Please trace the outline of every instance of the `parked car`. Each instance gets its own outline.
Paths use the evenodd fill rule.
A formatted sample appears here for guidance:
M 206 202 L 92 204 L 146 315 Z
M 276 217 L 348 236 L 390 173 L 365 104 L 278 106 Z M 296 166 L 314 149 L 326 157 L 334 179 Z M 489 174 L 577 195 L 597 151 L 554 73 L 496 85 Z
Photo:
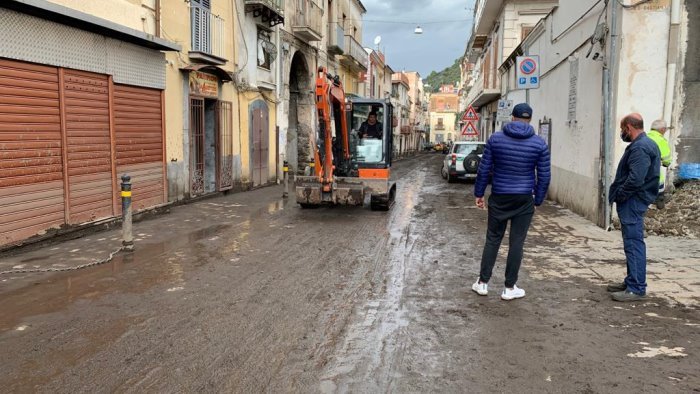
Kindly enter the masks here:
M 444 147 L 443 143 L 439 142 L 434 145 L 434 151 L 437 152 L 442 152 Z
M 473 142 L 459 141 L 454 143 L 450 151 L 445 157 L 443 161 L 443 165 L 441 171 L 442 177 L 451 183 L 458 179 L 468 179 L 466 180 L 476 179 L 478 169 L 485 146 L 485 142 Z

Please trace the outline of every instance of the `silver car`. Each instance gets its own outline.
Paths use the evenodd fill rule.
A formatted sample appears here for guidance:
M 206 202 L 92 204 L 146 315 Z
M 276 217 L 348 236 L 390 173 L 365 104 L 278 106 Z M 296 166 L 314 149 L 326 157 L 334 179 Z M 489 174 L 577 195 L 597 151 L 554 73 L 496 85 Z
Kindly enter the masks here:
M 442 177 L 451 183 L 459 179 L 476 179 L 479 164 L 484 151 L 485 146 L 485 142 L 475 142 L 459 141 L 454 143 L 451 149 L 444 159 L 441 171 Z

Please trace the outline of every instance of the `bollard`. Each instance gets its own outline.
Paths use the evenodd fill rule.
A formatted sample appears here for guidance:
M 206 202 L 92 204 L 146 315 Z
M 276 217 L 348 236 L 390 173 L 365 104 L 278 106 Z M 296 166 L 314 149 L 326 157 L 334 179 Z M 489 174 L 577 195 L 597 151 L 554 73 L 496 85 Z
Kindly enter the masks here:
M 122 208 L 122 219 L 123 245 L 125 250 L 130 251 L 134 250 L 132 227 L 132 191 L 131 177 L 125 174 L 121 178 L 122 181 L 121 186 Z
M 289 193 L 289 169 L 288 162 L 285 160 L 283 164 L 283 171 L 284 187 L 283 198 L 287 198 Z

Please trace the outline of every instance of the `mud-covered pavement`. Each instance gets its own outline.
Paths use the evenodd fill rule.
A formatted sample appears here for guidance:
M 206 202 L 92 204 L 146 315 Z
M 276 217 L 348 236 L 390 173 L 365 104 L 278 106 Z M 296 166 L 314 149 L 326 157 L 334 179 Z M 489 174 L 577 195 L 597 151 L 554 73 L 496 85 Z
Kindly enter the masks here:
M 469 289 L 477 274 L 485 228 L 485 212 L 472 208 L 471 184 L 448 184 L 439 177 L 440 154 L 409 159 L 394 165 L 398 181 L 397 203 L 388 214 L 359 208 L 299 209 L 293 202 L 280 199 L 281 189 L 276 187 L 207 200 L 173 209 L 171 214 L 134 225 L 139 237 L 135 254 L 120 254 L 110 263 L 81 271 L 50 275 L 17 275 L 0 277 L 0 386 L 3 392 L 508 392 L 690 392 L 700 390 L 700 317 L 691 295 L 682 307 L 673 294 L 636 304 L 614 304 L 603 289 L 606 269 L 623 275 L 622 252 L 601 241 L 587 239 L 572 226 L 562 225 L 568 216 L 553 205 L 538 209 L 519 283 L 528 292 L 526 299 L 502 302 L 503 259 L 498 262 L 488 297 L 479 297 Z M 6 259 L 11 264 L 68 264 L 100 256 L 118 244 L 118 232 L 107 232 Z M 662 270 L 698 273 L 697 243 L 678 241 L 675 248 L 690 256 L 667 262 Z M 652 296 L 655 278 L 650 278 Z

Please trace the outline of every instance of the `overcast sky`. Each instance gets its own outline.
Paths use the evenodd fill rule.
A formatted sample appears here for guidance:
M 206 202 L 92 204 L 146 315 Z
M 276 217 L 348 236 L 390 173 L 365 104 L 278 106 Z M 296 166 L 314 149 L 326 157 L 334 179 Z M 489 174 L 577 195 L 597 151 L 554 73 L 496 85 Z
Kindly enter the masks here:
M 432 71 L 439 71 L 451 65 L 455 59 L 463 54 L 472 24 L 474 0 L 361 0 L 368 12 L 364 15 L 363 32 L 363 46 L 374 48 L 373 40 L 378 35 L 382 37 L 380 48 L 385 54 L 387 62 L 395 71 L 418 71 L 424 78 Z M 421 25 L 424 32 L 421 36 L 414 34 L 415 24 L 392 23 L 388 22 L 414 22 Z

